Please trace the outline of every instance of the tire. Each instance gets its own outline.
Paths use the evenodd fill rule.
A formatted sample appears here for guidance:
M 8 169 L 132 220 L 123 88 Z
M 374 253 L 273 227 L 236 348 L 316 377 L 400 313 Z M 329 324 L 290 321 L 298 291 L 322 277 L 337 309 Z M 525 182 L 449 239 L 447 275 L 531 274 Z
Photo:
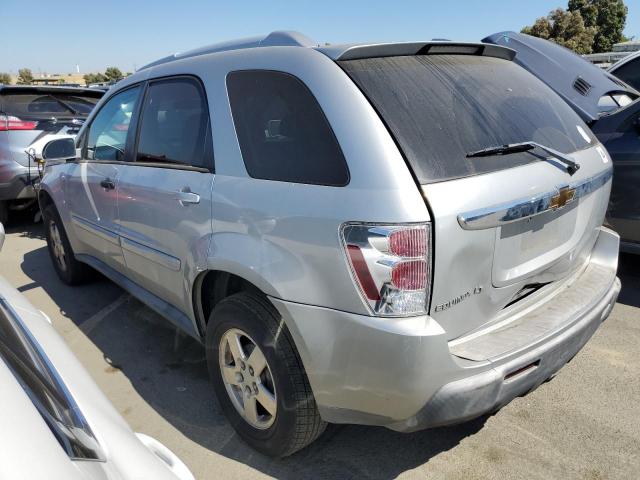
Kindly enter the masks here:
M 86 282 L 90 277 L 92 272 L 90 267 L 76 259 L 60 217 L 54 205 L 49 205 L 44 210 L 42 214 L 46 239 L 50 257 L 55 270 L 60 279 L 65 283 L 69 285 L 76 285 Z
M 219 401 L 226 416 L 240 437 L 257 451 L 270 456 L 285 457 L 307 446 L 320 436 L 326 427 L 326 423 L 320 417 L 308 379 L 290 334 L 282 322 L 280 315 L 264 296 L 255 293 L 241 292 L 228 297 L 219 302 L 211 314 L 207 325 L 206 340 L 207 367 Z M 249 419 L 252 415 L 243 415 L 238 407 L 237 392 L 241 390 L 243 403 L 252 397 L 245 390 L 255 375 L 260 375 L 259 389 L 254 391 L 259 416 L 255 426 Z M 229 339 L 235 335 L 241 339 L 241 352 L 246 354 L 246 364 L 238 366 L 238 361 L 231 355 Z M 258 346 L 267 362 L 262 373 L 253 371 L 251 364 L 253 350 L 252 343 Z M 271 415 L 261 404 L 262 387 L 274 392 L 275 415 Z M 222 368 L 234 369 L 236 375 L 244 376 L 243 383 L 233 386 L 224 380 Z

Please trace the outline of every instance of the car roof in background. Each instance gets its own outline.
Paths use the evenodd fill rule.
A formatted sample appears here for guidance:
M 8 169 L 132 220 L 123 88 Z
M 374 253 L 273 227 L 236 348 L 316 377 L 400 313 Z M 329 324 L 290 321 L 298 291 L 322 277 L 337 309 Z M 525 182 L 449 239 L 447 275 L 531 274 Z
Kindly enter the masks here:
M 555 91 L 588 123 L 594 122 L 599 118 L 600 110 L 598 104 L 602 96 L 617 92 L 626 93 L 636 99 L 640 94 L 635 89 L 566 48 L 546 40 L 519 33 L 507 31 L 494 34 L 484 38 L 483 42 L 509 47 L 517 52 L 514 61 L 539 78 Z
M 0 94 L 14 93 L 21 94 L 31 94 L 54 93 L 90 95 L 99 98 L 103 96 L 106 90 L 99 88 L 77 87 L 51 86 L 25 85 L 0 85 Z

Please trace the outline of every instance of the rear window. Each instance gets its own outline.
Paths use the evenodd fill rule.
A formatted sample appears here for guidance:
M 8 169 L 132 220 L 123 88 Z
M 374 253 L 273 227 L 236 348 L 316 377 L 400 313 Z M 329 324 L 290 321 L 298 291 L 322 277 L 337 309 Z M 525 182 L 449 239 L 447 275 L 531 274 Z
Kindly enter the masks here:
M 338 62 L 360 88 L 380 114 L 403 151 L 420 183 L 428 183 L 495 171 L 537 161 L 532 153 L 520 153 L 501 156 L 466 158 L 467 153 L 489 147 L 532 140 L 567 154 L 589 146 L 585 137 L 593 138 L 588 128 L 566 103 L 543 83 L 515 63 L 491 57 L 452 55 L 371 58 Z
M 86 117 L 91 112 L 95 105 L 99 100 L 101 96 L 61 93 L 41 92 L 43 93 L 22 93 L 6 94 L 2 95 L 2 109 L 5 113 L 22 118 L 45 116 L 65 116 Z

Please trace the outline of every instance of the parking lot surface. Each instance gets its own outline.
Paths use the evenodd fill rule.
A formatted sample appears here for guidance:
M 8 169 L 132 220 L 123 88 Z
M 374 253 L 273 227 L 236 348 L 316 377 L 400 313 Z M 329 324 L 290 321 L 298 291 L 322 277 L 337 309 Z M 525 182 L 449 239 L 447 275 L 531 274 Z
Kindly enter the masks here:
M 268 459 L 249 448 L 237 436 L 226 421 L 209 384 L 202 346 L 177 334 L 171 325 L 111 282 L 99 276 L 91 284 L 70 288 L 59 281 L 50 263 L 40 224 L 32 224 L 27 214 L 7 225 L 7 238 L 0 256 L 0 273 L 46 314 L 91 375 L 134 430 L 154 436 L 181 457 L 198 479 L 249 478 L 272 478 L 295 479 L 317 478 L 346 479 L 350 478 L 541 479 L 640 479 L 640 257 L 621 255 L 620 273 L 623 287 L 617 306 L 589 343 L 555 378 L 524 397 L 517 399 L 497 413 L 459 426 L 402 434 L 379 428 L 333 425 L 310 447 L 284 460 Z

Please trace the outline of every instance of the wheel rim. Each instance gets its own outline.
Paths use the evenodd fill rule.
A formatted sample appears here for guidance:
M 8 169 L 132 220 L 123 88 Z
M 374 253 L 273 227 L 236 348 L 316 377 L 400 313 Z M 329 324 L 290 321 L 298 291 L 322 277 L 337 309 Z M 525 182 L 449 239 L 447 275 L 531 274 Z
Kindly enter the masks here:
M 226 390 L 232 403 L 240 415 L 252 426 L 258 429 L 267 429 L 274 423 L 277 411 L 277 396 L 270 368 L 263 353 L 255 341 L 242 330 L 233 328 L 227 331 L 221 338 L 219 349 L 219 365 Z
M 49 228 L 52 251 L 54 258 L 59 266 L 62 270 L 66 270 L 66 256 L 63 243 L 62 242 L 59 229 L 54 221 L 49 221 Z

